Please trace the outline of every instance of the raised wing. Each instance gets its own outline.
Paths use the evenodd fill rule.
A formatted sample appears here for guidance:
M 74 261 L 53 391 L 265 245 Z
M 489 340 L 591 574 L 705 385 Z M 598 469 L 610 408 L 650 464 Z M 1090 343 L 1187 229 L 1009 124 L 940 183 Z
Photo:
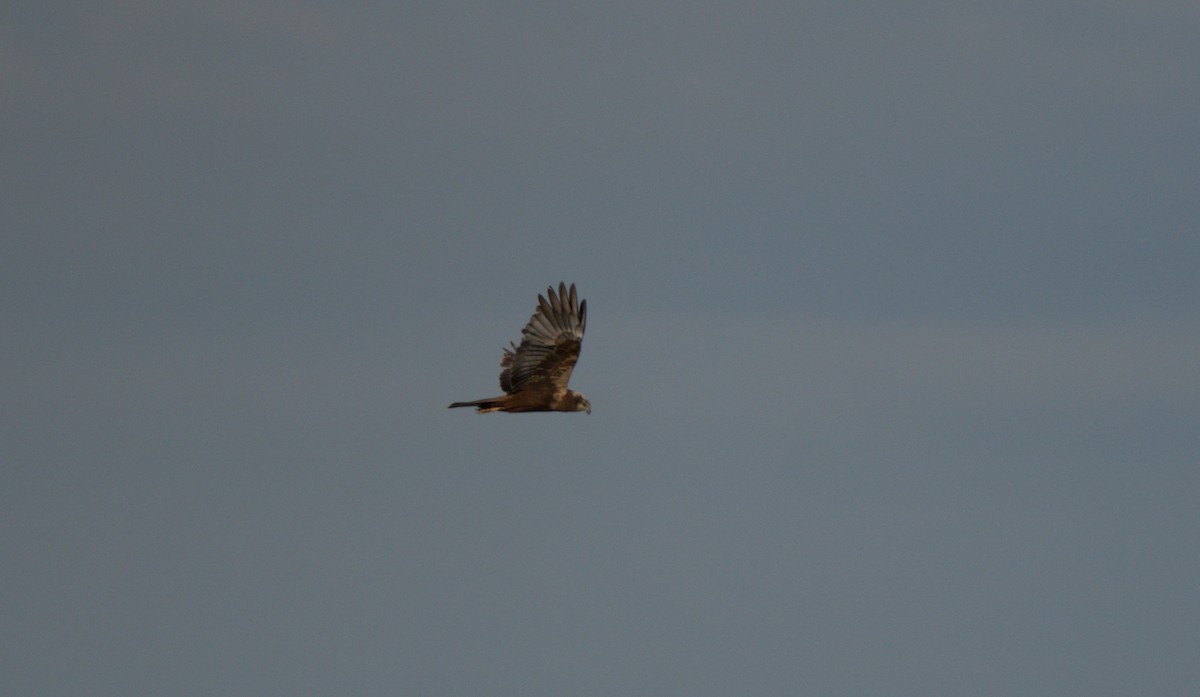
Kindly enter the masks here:
M 578 302 L 574 283 L 568 288 L 561 281 L 557 295 L 552 287 L 548 288 L 546 297 L 538 295 L 538 307 L 523 330 L 520 344 L 505 349 L 501 362 L 500 386 L 507 394 L 522 391 L 548 391 L 554 393 L 565 391 L 573 369 L 578 359 L 586 324 L 586 301 Z

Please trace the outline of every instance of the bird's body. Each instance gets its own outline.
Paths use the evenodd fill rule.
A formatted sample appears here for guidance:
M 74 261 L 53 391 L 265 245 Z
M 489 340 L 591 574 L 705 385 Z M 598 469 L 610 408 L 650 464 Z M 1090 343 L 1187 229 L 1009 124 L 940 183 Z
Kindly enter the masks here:
M 479 413 L 499 411 L 514 413 L 539 411 L 590 412 L 590 404 L 583 394 L 567 389 L 567 385 L 580 353 L 581 343 L 586 325 L 586 301 L 578 301 L 574 284 L 569 287 L 560 282 L 557 295 L 552 287 L 547 289 L 547 297 L 538 296 L 538 307 L 522 331 L 521 343 L 504 349 L 501 364 L 500 385 L 505 394 L 498 397 L 449 404 L 450 408 L 474 406 Z

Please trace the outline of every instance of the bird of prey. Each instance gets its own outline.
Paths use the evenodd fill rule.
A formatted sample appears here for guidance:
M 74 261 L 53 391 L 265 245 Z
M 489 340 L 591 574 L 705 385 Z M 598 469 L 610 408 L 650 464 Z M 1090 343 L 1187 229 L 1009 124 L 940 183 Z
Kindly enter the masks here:
M 523 330 L 520 344 L 505 348 L 501 361 L 500 385 L 505 394 L 498 397 L 449 404 L 450 408 L 474 406 L 479 413 L 499 411 L 514 413 L 544 411 L 591 412 L 590 403 L 584 395 L 566 388 L 578 358 L 586 325 L 586 301 L 578 300 L 574 283 L 568 288 L 560 281 L 557 295 L 552 287 L 547 288 L 547 297 L 538 296 L 538 306 Z

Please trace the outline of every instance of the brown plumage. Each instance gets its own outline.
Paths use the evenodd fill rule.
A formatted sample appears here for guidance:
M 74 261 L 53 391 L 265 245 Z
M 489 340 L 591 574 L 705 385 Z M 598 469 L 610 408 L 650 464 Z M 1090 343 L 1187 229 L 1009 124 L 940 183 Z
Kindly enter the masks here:
M 538 306 L 523 330 L 520 344 L 505 348 L 501 361 L 500 385 L 505 394 L 499 397 L 450 404 L 449 408 L 474 406 L 478 412 L 584 411 L 590 414 L 590 404 L 584 395 L 567 388 L 572 371 L 578 359 L 586 323 L 586 301 L 578 301 L 574 283 L 569 288 L 560 281 L 557 295 L 552 287 L 548 287 L 546 297 L 538 295 Z

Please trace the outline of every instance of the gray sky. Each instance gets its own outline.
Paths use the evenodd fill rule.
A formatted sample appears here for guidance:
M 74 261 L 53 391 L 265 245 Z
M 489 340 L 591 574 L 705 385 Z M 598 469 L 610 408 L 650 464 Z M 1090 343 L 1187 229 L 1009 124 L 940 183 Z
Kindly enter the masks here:
M 0 14 L 0 313 L 0 592 L 0 693 L 19 695 L 1072 695 L 1189 694 L 1200 681 L 1200 238 L 1200 10 L 1194 2 L 808 3 L 377 3 L 135 1 L 21 4 Z M 589 395 L 594 414 L 477 415 L 444 405 L 495 394 L 501 345 L 518 336 L 539 291 L 563 278 L 589 300 L 589 333 L 571 386 Z

